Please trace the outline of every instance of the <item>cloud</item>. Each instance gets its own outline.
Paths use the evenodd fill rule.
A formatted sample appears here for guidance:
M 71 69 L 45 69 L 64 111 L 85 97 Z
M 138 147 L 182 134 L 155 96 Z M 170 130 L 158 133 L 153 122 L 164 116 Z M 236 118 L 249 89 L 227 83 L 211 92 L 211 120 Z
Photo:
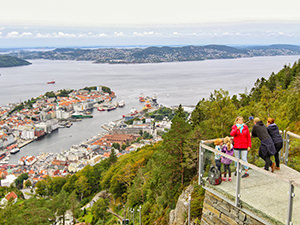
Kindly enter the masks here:
M 157 36 L 161 34 L 153 31 L 145 32 L 147 31 L 143 32 L 134 32 L 133 33 L 132 32 L 133 36 L 137 36 L 141 37 L 146 36 Z
M 47 33 L 37 33 L 35 36 L 35 38 L 50 38 L 53 36 L 51 34 Z
M 59 33 L 54 33 L 54 36 L 58 38 L 76 38 L 76 34 L 71 33 L 57 32 Z
M 123 32 L 122 32 L 114 32 L 114 36 L 120 37 L 125 35 L 124 34 Z
M 7 33 L 6 37 L 9 38 L 18 38 L 19 36 L 19 32 L 15 31 L 14 31 Z

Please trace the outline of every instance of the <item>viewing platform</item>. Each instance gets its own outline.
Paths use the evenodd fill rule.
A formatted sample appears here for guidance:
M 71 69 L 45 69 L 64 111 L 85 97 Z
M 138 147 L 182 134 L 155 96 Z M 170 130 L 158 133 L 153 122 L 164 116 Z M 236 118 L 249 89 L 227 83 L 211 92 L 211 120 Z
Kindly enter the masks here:
M 280 169 L 273 172 L 267 171 L 252 164 L 243 161 L 216 150 L 208 145 L 212 140 L 207 141 L 201 141 L 199 152 L 199 184 L 208 191 L 229 204 L 260 222 L 260 224 L 282 224 L 293 225 L 300 224 L 300 173 L 281 162 Z M 238 173 L 234 175 L 235 170 L 232 169 L 232 181 L 224 181 L 218 185 L 212 185 L 208 182 L 207 175 L 207 167 L 214 163 L 214 152 L 232 160 L 232 168 L 234 168 L 234 162 L 237 162 Z M 281 151 L 283 161 L 287 159 L 289 138 L 284 138 L 284 147 Z M 241 178 L 243 165 L 249 166 L 249 177 Z M 299 136 L 290 133 L 290 136 L 298 139 Z M 217 211 L 218 216 L 222 218 L 222 212 Z M 218 208 L 218 204 L 215 200 L 215 204 L 213 207 Z M 229 221 L 223 224 L 231 224 Z M 233 217 L 230 218 L 234 221 Z

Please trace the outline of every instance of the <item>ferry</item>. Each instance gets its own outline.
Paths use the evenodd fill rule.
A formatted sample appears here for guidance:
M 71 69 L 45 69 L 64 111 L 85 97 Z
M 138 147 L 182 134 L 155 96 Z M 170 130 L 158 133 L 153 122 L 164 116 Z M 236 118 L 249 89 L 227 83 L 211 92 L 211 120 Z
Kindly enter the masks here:
M 55 84 L 55 81 L 50 81 L 48 82 L 46 83 L 48 84 Z
M 19 152 L 21 150 L 19 148 L 15 148 L 10 151 L 11 154 L 15 154 Z

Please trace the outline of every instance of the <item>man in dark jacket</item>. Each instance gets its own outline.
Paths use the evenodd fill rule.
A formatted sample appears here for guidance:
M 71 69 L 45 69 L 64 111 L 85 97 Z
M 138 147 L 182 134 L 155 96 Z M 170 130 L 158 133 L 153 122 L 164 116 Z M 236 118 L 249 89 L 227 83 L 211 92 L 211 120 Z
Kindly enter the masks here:
M 259 118 L 255 118 L 254 121 L 254 125 L 252 131 L 252 135 L 253 137 L 257 137 L 260 139 L 261 143 L 259 150 L 259 155 L 265 162 L 265 170 L 269 170 L 269 167 L 271 167 L 273 173 L 275 168 L 275 163 L 272 163 L 270 156 L 274 155 L 276 152 L 276 150 L 272 139 L 267 130 L 267 129 L 263 123 Z
M 276 151 L 275 156 L 274 154 L 276 166 L 275 169 L 279 170 L 280 168 L 280 164 L 279 153 L 281 149 L 283 146 L 283 140 L 281 135 L 280 135 L 278 126 L 275 123 L 275 119 L 273 118 L 268 118 L 267 123 L 267 129 L 274 143 Z

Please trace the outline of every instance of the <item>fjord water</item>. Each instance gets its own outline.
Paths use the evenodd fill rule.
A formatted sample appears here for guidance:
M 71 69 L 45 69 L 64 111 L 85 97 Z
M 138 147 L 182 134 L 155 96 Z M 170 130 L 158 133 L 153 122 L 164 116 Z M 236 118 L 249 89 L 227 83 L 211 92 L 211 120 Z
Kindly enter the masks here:
M 101 124 L 121 118 L 122 114 L 129 112 L 132 107 L 141 109 L 143 105 L 138 102 L 138 98 L 141 93 L 150 96 L 157 95 L 159 103 L 169 106 L 181 104 L 186 105 L 196 105 L 199 100 L 209 96 L 213 90 L 222 88 L 229 91 L 230 95 L 241 93 L 251 89 L 257 78 L 263 77 L 268 78 L 272 72 L 277 73 L 285 65 L 292 64 L 300 58 L 300 56 L 276 56 L 272 57 L 260 57 L 236 59 L 209 60 L 203 61 L 148 64 L 96 64 L 84 61 L 66 61 L 30 60 L 32 65 L 23 67 L 5 68 L 0 68 L 0 105 L 23 101 L 40 95 L 48 91 L 54 91 L 67 88 L 78 89 L 87 86 L 104 85 L 110 87 L 117 95 L 119 100 L 125 100 L 127 107 L 109 112 L 93 112 L 94 118 L 75 123 L 70 129 L 62 129 L 44 138 L 25 147 L 17 154 L 10 159 L 13 164 L 23 155 L 36 155 L 40 152 L 59 152 L 68 148 L 73 144 L 78 144 L 90 137 L 102 132 Z M 47 85 L 47 81 L 55 81 L 54 85 Z

